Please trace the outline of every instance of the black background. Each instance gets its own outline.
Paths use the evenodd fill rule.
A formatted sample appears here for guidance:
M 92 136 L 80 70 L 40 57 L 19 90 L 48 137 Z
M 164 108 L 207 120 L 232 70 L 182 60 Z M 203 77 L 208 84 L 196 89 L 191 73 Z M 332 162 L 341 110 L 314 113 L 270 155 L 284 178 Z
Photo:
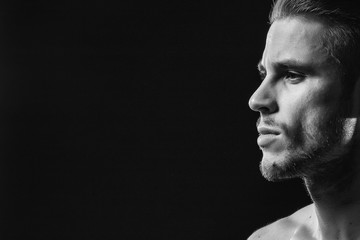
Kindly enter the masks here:
M 256 229 L 290 213 L 310 202 L 302 183 L 297 180 L 279 183 L 270 183 L 263 179 L 258 169 L 261 154 L 256 144 L 257 135 L 255 125 L 258 115 L 247 107 L 248 99 L 259 84 L 256 66 L 263 50 L 271 1 L 251 1 L 232 3 L 187 3 L 180 1 L 162 4 L 124 1 L 70 2 L 13 1 L 0 7 L 0 40 L 0 86 L 1 200 L 1 239 L 140 239 L 245 239 Z

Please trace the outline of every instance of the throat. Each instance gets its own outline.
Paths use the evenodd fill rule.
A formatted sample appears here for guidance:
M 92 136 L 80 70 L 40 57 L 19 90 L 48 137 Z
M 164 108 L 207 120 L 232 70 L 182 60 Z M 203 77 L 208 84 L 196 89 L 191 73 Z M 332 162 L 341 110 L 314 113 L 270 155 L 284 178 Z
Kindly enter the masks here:
M 327 173 L 323 175 L 319 175 L 306 178 L 304 178 L 304 182 L 310 196 L 313 202 L 317 203 L 317 202 L 336 206 L 337 205 L 346 205 L 354 200 L 353 186 L 356 185 L 356 180 L 355 180 L 357 176 L 353 168 L 352 168 L 346 164 L 336 164 L 332 169 L 328 169 Z
M 337 154 L 333 152 L 332 156 L 326 156 L 327 160 L 323 161 L 323 164 L 317 165 L 317 171 L 303 177 L 304 182 L 310 196 L 314 203 L 323 203 L 327 205 L 332 205 L 332 207 L 346 205 L 358 200 L 358 190 L 360 186 L 360 178 L 359 173 L 360 169 L 359 158 L 360 157 L 358 148 L 360 145 L 355 142 L 353 142 Z
M 358 214 L 360 211 L 360 194 L 358 189 L 360 189 L 359 162 L 358 154 L 354 152 L 350 152 L 341 158 L 331 160 L 331 163 L 324 167 L 321 172 L 315 175 L 304 177 L 303 179 L 308 192 L 314 203 L 317 221 L 317 231 L 321 237 L 315 237 L 318 239 L 359 239 L 360 233 L 360 220 Z

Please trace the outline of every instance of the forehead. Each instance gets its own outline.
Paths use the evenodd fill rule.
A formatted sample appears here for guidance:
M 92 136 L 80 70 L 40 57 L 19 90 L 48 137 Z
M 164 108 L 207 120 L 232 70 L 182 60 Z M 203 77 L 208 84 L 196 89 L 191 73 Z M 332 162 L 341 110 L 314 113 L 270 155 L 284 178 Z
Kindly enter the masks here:
M 272 24 L 268 32 L 265 49 L 261 63 L 263 65 L 291 60 L 293 62 L 295 61 L 301 63 L 311 64 L 320 67 L 329 62 L 330 58 L 323 42 L 322 37 L 326 28 L 324 24 L 318 21 L 306 19 L 302 17 L 291 17 L 293 18 L 288 18 L 277 20 Z

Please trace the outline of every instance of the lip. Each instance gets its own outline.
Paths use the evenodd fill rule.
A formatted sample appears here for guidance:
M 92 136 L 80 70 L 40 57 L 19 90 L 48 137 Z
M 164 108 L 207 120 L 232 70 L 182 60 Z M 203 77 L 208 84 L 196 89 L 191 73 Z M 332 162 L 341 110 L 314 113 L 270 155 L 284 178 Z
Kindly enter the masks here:
M 260 148 L 264 148 L 270 145 L 278 139 L 278 134 L 279 136 L 281 132 L 278 130 L 273 128 L 263 127 L 258 127 L 259 136 L 257 140 L 257 143 Z
M 258 127 L 258 129 L 257 129 L 259 134 L 262 135 L 279 135 L 280 133 L 281 132 L 277 130 L 272 128 L 264 127 Z
M 265 135 L 260 134 L 257 140 L 257 143 L 259 147 L 264 148 L 270 145 L 276 141 L 278 135 L 272 134 L 263 134 Z

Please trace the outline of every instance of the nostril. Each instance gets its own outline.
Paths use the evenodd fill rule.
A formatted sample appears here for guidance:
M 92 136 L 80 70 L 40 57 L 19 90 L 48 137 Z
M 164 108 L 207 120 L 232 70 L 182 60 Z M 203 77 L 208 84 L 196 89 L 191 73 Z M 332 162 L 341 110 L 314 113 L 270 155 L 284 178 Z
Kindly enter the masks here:
M 272 112 L 273 112 L 270 108 L 266 107 L 262 106 L 264 107 L 257 108 L 259 109 L 256 111 L 263 113 L 264 114 L 268 114 Z

